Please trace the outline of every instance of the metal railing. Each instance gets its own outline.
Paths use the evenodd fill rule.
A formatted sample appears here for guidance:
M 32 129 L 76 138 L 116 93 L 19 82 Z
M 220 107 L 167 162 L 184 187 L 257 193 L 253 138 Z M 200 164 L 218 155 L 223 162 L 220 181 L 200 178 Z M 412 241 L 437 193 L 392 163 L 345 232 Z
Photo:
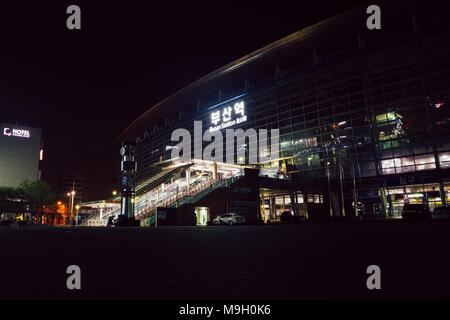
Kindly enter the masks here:
M 141 219 L 147 218 L 153 215 L 156 211 L 156 207 L 177 207 L 187 203 L 194 203 L 198 201 L 219 188 L 226 188 L 244 176 L 244 170 L 240 170 L 237 174 L 225 179 L 206 179 L 200 178 L 194 181 L 191 185 L 180 188 L 175 184 L 171 185 L 160 194 L 159 201 L 152 201 L 152 199 L 155 195 L 157 188 L 153 189 L 148 192 L 135 202 L 135 214 L 136 218 Z M 105 226 L 110 216 L 118 216 L 120 213 L 120 207 L 116 209 L 104 214 L 100 220 L 99 214 L 89 217 L 82 225 L 95 226 Z
M 229 186 L 244 176 L 244 169 L 228 179 L 216 179 L 212 180 L 207 186 L 200 191 L 193 194 L 189 194 L 179 198 L 177 202 L 171 204 L 170 207 L 172 207 L 175 205 L 180 206 L 186 203 L 194 203 L 200 200 L 213 191 L 219 188 L 225 188 Z

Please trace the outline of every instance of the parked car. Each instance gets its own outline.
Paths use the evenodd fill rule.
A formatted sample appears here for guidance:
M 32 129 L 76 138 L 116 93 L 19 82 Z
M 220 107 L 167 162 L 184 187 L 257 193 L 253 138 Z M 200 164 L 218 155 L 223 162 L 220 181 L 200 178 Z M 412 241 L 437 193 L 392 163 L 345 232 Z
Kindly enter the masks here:
M 280 216 L 280 220 L 282 223 L 291 224 L 302 223 L 306 222 L 304 218 L 299 216 L 295 216 L 292 211 L 283 211 Z
M 432 215 L 432 219 L 440 220 L 443 219 L 450 219 L 450 207 L 436 207 L 433 212 Z
M 13 221 L 12 220 L 2 219 L 4 220 L 0 220 L 0 225 L 4 227 L 9 227 L 10 225 L 10 223 L 11 225 Z
M 405 204 L 402 210 L 402 218 L 406 221 L 427 221 L 431 220 L 431 212 L 429 208 L 424 204 Z
M 217 225 L 220 224 L 226 224 L 230 225 L 239 224 L 243 224 L 246 222 L 244 217 L 238 214 L 234 213 L 226 213 L 216 217 L 213 221 L 213 224 Z

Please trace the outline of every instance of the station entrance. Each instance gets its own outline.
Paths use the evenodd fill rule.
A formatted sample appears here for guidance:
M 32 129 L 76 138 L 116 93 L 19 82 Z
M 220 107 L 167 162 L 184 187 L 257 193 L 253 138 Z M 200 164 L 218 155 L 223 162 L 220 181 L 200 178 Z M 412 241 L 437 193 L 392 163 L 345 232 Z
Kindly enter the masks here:
M 195 207 L 196 220 L 196 224 L 199 225 L 207 225 L 207 224 L 210 219 L 209 207 Z
M 395 216 L 401 216 L 402 207 L 406 204 L 426 204 L 432 212 L 437 207 L 443 205 L 440 195 L 438 183 L 430 183 L 428 184 L 420 184 L 399 186 L 386 188 L 386 195 L 387 205 L 390 215 Z M 450 186 L 445 186 L 445 190 L 447 201 L 449 201 L 449 194 L 447 189 L 450 189 Z
M 261 217 L 265 222 L 270 221 L 279 221 L 282 213 L 286 211 L 290 211 L 294 215 L 306 218 L 308 217 L 307 208 L 308 203 L 323 203 L 323 194 L 305 194 L 299 191 L 293 191 L 277 189 L 260 188 L 260 207 Z

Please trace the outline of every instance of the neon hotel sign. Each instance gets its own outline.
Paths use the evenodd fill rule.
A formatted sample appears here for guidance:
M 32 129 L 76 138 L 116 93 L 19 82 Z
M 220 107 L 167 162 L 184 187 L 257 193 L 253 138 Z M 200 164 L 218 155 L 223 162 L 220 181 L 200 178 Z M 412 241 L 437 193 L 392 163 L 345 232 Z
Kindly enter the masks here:
M 6 128 L 6 126 L 3 130 L 3 135 L 8 136 L 20 137 L 25 138 L 30 138 L 30 132 L 31 131 L 22 129 Z

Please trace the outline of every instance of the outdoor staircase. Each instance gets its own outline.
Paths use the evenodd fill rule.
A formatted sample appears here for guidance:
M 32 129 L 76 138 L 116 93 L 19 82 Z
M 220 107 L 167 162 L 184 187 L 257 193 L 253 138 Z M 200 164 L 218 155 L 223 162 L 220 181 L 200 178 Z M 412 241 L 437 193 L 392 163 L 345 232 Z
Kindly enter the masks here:
M 226 179 L 207 179 L 193 185 L 187 190 L 183 190 L 178 192 L 174 195 L 162 199 L 157 203 L 153 205 L 145 207 L 139 210 L 136 206 L 135 213 L 137 219 L 147 218 L 153 215 L 156 211 L 156 207 L 179 207 L 187 203 L 195 203 L 203 198 L 218 188 L 224 188 L 229 186 L 244 176 L 244 169 L 233 176 Z
M 152 195 L 154 196 L 159 186 L 153 183 L 167 174 L 162 174 L 158 177 L 153 178 L 144 184 L 148 187 L 151 183 L 155 186 L 150 190 L 138 197 L 135 202 L 135 215 L 136 219 L 143 219 L 148 218 L 155 214 L 157 207 L 179 207 L 188 203 L 195 203 L 205 197 L 212 192 L 220 188 L 226 188 L 244 176 L 244 170 L 241 170 L 236 174 L 226 179 L 199 178 L 191 182 L 189 188 L 186 187 L 176 190 L 178 188 L 176 184 L 169 185 L 165 190 L 160 192 L 159 201 L 149 201 Z M 100 218 L 98 214 L 87 219 L 84 225 L 106 226 L 109 217 L 114 216 L 118 216 L 120 213 L 120 207 L 119 207 Z

